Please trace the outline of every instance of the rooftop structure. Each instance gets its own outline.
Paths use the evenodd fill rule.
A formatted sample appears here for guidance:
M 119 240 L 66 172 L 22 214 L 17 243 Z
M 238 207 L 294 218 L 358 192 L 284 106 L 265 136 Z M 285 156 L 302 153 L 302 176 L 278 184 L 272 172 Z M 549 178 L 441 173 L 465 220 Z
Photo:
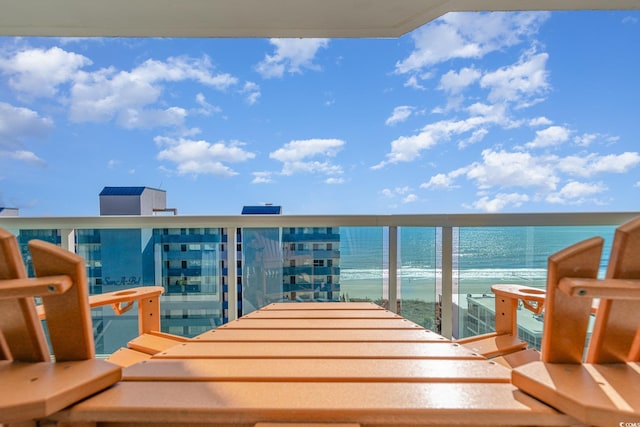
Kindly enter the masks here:
M 100 194 L 100 215 L 153 215 L 157 213 L 172 212 L 176 215 L 177 209 L 168 209 L 166 206 L 166 191 L 147 187 L 104 187 Z
M 282 215 L 282 206 L 268 205 L 252 206 L 244 206 L 241 213 L 243 215 Z
M 0 216 L 19 216 L 19 209 L 17 208 L 0 207 Z

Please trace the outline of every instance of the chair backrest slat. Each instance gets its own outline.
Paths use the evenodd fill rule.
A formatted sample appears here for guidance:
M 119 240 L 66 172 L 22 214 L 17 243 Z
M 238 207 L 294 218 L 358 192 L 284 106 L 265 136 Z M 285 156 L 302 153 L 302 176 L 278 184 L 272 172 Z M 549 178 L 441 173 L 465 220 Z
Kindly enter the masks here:
M 570 297 L 562 292 L 558 287 L 559 282 L 563 277 L 586 278 L 597 278 L 604 240 L 600 237 L 595 237 L 583 241 L 566 248 L 550 256 L 548 261 L 547 286 L 544 320 L 544 327 L 541 348 L 541 360 L 550 363 L 582 363 L 592 302 L 588 297 L 583 299 Z
M 34 298 L 0 299 L 0 360 L 12 360 L 28 362 L 41 362 L 50 360 L 50 355 L 44 332 L 37 314 Z M 16 237 L 5 229 L 0 228 L 0 280 L 19 279 L 28 277 L 22 259 Z
M 51 345 L 57 361 L 87 360 L 95 357 L 94 342 L 90 309 L 88 298 L 88 290 L 85 265 L 83 258 L 60 247 L 40 240 L 33 240 L 28 243 L 36 276 L 44 276 L 65 275 L 71 278 L 73 285 L 68 291 L 61 294 L 45 296 L 42 297 L 47 323 Z
M 617 363 L 629 360 L 630 352 L 640 324 L 640 306 L 636 300 L 616 300 L 602 299 L 599 304 L 586 360 L 589 363 Z M 617 228 L 614 237 L 606 277 L 613 279 L 640 279 L 640 217 L 623 224 Z

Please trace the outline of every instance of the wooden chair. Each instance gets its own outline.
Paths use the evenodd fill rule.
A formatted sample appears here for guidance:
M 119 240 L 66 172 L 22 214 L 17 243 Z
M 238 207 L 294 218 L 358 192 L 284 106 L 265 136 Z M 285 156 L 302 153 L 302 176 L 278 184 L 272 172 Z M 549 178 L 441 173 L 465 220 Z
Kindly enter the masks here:
M 143 360 L 148 359 L 153 355 L 177 344 L 188 340 L 187 338 L 161 332 L 160 321 L 160 297 L 164 290 L 162 286 L 143 286 L 101 294 L 89 295 L 89 307 L 93 308 L 110 305 L 116 315 L 121 315 L 127 312 L 137 305 L 138 309 L 138 334 L 135 338 L 128 342 L 126 347 L 122 347 L 109 356 L 107 360 L 122 367 L 126 367 Z M 36 305 L 36 312 L 39 319 L 46 320 L 45 305 Z M 68 251 L 53 245 L 49 245 L 52 253 L 66 254 Z M 22 269 L 25 270 L 18 250 L 15 255 L 18 259 Z M 83 286 L 87 288 L 86 279 Z M 8 235 L 8 231 L 4 230 L 5 235 Z M 22 276 L 26 277 L 24 271 Z
M 495 332 L 459 339 L 455 341 L 473 351 L 508 367 L 513 367 L 530 361 L 539 359 L 539 354 L 537 350 L 528 348 L 528 343 L 518 337 L 517 313 L 522 302 L 522 307 L 538 315 L 542 314 L 545 298 L 545 291 L 534 287 L 510 284 L 492 285 L 492 290 L 495 295 Z
M 528 286 L 501 284 L 491 286 L 495 296 L 495 332 L 461 339 L 456 342 L 509 368 L 514 368 L 542 358 L 539 351 L 528 347 L 526 342 L 518 338 L 517 312 L 520 306 L 538 315 L 544 315 L 549 289 L 553 288 L 553 284 L 567 275 L 566 271 L 575 271 L 569 275 L 576 277 L 595 279 L 597 276 L 603 243 L 602 238 L 594 238 L 570 247 L 551 256 L 547 274 L 547 291 Z M 593 253 L 585 249 L 588 256 L 575 256 L 575 252 L 590 246 L 594 245 Z M 595 313 L 598 306 L 598 301 L 588 303 L 588 313 Z M 598 244 L 600 248 L 598 253 Z
M 588 277 L 579 270 L 567 271 L 548 282 L 541 360 L 516 368 L 512 373 L 512 383 L 523 391 L 589 425 L 628 425 L 640 423 L 640 326 L 640 217 L 621 226 L 616 230 L 606 276 L 603 280 Z M 600 299 L 591 336 L 585 358 L 585 346 L 591 314 L 591 302 L 594 297 Z M 589 249 L 584 245 L 574 249 L 577 256 L 588 256 Z M 556 260 L 550 258 L 550 265 Z
M 96 359 L 87 293 L 85 268 L 82 258 L 68 252 L 62 253 L 43 242 L 34 242 L 30 245 L 34 266 L 39 277 L 34 279 L 27 278 L 15 236 L 0 228 L 0 385 L 0 424 L 24 423 L 50 415 L 73 403 L 108 387 L 121 379 L 121 368 L 103 360 Z M 50 341 L 55 358 L 52 362 L 46 337 L 36 311 L 34 296 L 40 296 L 46 313 Z

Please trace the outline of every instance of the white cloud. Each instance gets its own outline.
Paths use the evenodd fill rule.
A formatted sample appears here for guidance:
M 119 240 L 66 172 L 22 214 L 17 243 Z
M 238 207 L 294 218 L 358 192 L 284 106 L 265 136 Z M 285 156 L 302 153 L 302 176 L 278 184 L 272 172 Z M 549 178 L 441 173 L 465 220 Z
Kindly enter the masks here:
M 406 121 L 411 115 L 415 107 L 407 106 L 399 106 L 395 107 L 390 117 L 386 119 L 385 125 L 392 125 Z
M 468 168 L 466 175 L 470 180 L 475 181 L 478 188 L 485 189 L 495 187 L 504 188 L 516 186 L 523 187 L 534 187 L 548 191 L 553 191 L 560 180 L 552 164 L 542 158 L 533 156 L 529 153 L 521 152 L 494 151 L 486 148 L 482 153 L 482 162 L 476 162 Z
M 418 196 L 414 194 L 409 194 L 403 198 L 402 203 L 406 203 L 404 204 L 416 202 L 418 200 Z
M 46 50 L 42 49 L 25 49 L 10 57 L 0 58 L 0 71 L 9 76 L 9 86 L 28 98 L 37 97 L 52 97 L 57 95 L 59 85 L 72 81 L 79 70 L 84 66 L 91 65 L 92 61 L 82 55 L 66 51 L 56 46 Z
M 202 140 L 176 139 L 158 136 L 154 140 L 161 150 L 157 156 L 158 160 L 164 160 L 175 163 L 177 173 L 181 175 L 188 174 L 198 175 L 205 174 L 227 177 L 238 174 L 224 163 L 237 163 L 246 161 L 255 157 L 255 154 L 242 148 L 247 144 L 237 141 L 212 143 Z
M 8 157 L 26 163 L 38 166 L 43 166 L 47 164 L 43 159 L 39 158 L 36 154 L 30 151 L 22 150 L 16 150 L 18 151 L 8 153 Z
M 386 188 L 381 190 L 381 194 L 388 199 L 392 199 L 399 198 L 402 204 L 406 204 L 415 202 L 419 199 L 417 195 L 412 192 L 412 188 L 408 186 L 404 186 L 402 187 L 397 187 L 393 189 Z
M 421 184 L 419 188 L 430 189 L 448 189 L 454 187 L 454 179 L 455 177 L 450 174 L 444 174 L 440 173 L 433 176 L 426 182 Z
M 546 198 L 546 201 L 550 203 L 563 204 L 579 204 L 584 202 L 586 198 L 599 194 L 607 190 L 607 187 L 602 183 L 585 183 L 574 181 L 570 181 L 560 189 L 560 191 L 549 194 Z
M 425 90 L 426 88 L 422 85 L 419 83 L 418 79 L 415 75 L 411 75 L 404 84 L 404 87 L 408 87 L 419 90 Z
M 530 148 L 541 148 L 559 145 L 569 140 L 571 132 L 569 129 L 561 126 L 551 126 L 545 129 L 537 131 L 534 140 L 525 144 L 525 147 Z
M 511 206 L 515 207 L 519 207 L 525 202 L 529 201 L 529 197 L 525 194 L 515 193 L 499 193 L 493 198 L 489 198 L 488 196 L 484 196 L 472 203 L 471 207 L 483 211 L 490 213 L 494 213 L 502 211 L 507 207 Z
M 532 127 L 545 126 L 551 125 L 553 122 L 549 119 L 543 116 L 539 117 L 537 117 L 529 120 L 528 125 Z
M 192 80 L 218 90 L 224 90 L 237 83 L 237 78 L 225 73 L 214 74 L 209 59 L 205 57 L 198 59 L 183 57 L 173 57 L 166 61 L 148 60 L 131 71 L 118 71 L 112 68 L 105 68 L 92 72 L 78 72 L 71 88 L 70 116 L 72 121 L 81 122 L 106 122 L 115 118 L 119 125 L 129 128 L 139 127 L 148 128 L 159 126 L 173 126 L 182 124 L 187 111 L 179 107 L 172 107 L 161 109 L 148 107 L 158 102 L 164 90 L 162 83 Z
M 495 71 L 487 73 L 480 79 L 480 87 L 489 89 L 488 101 L 493 102 L 505 102 L 518 103 L 517 109 L 540 101 L 540 97 L 546 93 L 549 89 L 548 76 L 546 69 L 546 63 L 548 59 L 548 54 L 542 53 L 533 55 L 526 54 L 515 64 L 501 68 Z
M 273 181 L 272 176 L 272 172 L 266 171 L 261 171 L 259 172 L 253 172 L 254 179 L 252 181 L 253 184 L 261 184 L 272 183 Z
M 185 109 L 177 107 L 171 107 L 164 110 L 154 109 L 143 109 L 129 108 L 121 111 L 117 118 L 117 124 L 126 129 L 149 129 L 160 126 L 179 126 L 183 124 L 188 112 Z
M 195 112 L 202 115 L 209 116 L 212 114 L 222 112 L 222 109 L 207 102 L 205 95 L 201 93 L 197 93 L 195 99 L 196 103 L 201 107 Z
M 484 128 L 480 128 L 480 129 L 475 130 L 470 137 L 464 140 L 462 140 L 458 143 L 458 147 L 460 148 L 464 148 L 468 146 L 479 142 L 483 140 L 484 138 L 489 132 L 488 130 Z
M 342 167 L 331 163 L 330 159 L 334 157 L 346 145 L 344 141 L 337 139 L 310 139 L 308 140 L 295 140 L 288 143 L 275 151 L 270 153 L 269 157 L 284 163 L 281 172 L 284 175 L 292 175 L 298 173 L 317 173 L 329 175 L 333 177 L 340 176 L 343 172 Z
M 600 136 L 597 134 L 592 134 L 586 133 L 582 135 L 578 135 L 573 138 L 575 144 L 581 146 L 585 146 L 585 147 L 590 145 Z
M 491 52 L 520 43 L 523 39 L 536 33 L 541 25 L 550 15 L 545 12 L 520 12 L 516 13 L 449 13 L 438 19 L 414 31 L 411 35 L 415 45 L 415 50 L 405 59 L 396 63 L 396 73 L 402 73 L 415 72 L 427 67 L 456 58 L 480 58 Z
M 330 177 L 325 180 L 326 185 L 327 184 L 342 184 L 345 182 L 344 178 L 340 177 Z
M 40 116 L 37 112 L 27 108 L 21 107 L 16 107 L 8 103 L 0 102 L 0 149 L 15 149 L 21 147 L 25 140 L 45 138 L 53 129 L 53 121 L 49 118 Z
M 558 170 L 571 175 L 583 177 L 588 177 L 602 173 L 612 173 L 625 174 L 640 163 L 640 154 L 637 152 L 626 152 L 621 154 L 600 155 L 593 153 L 587 155 L 577 156 L 568 156 L 558 162 Z
M 259 85 L 253 82 L 247 81 L 244 85 L 240 92 L 246 95 L 246 100 L 250 105 L 254 105 L 258 100 L 261 95 L 261 93 Z
M 443 90 L 451 94 L 455 94 L 459 93 L 465 88 L 479 80 L 481 76 L 481 72 L 473 68 L 464 68 L 457 72 L 451 70 L 442 76 L 440 80 L 440 84 L 438 88 Z
M 389 164 L 414 161 L 418 159 L 422 151 L 429 149 L 433 147 L 440 142 L 449 140 L 453 136 L 473 132 L 484 125 L 504 121 L 500 108 L 482 108 L 478 105 L 475 105 L 470 109 L 477 113 L 483 112 L 487 115 L 478 115 L 462 120 L 445 120 L 431 123 L 424 127 L 418 134 L 411 136 L 402 136 L 391 142 L 391 150 L 386 156 L 385 160 L 371 167 L 374 170 L 380 169 Z M 483 132 L 475 134 L 475 138 L 481 138 Z
M 285 72 L 292 74 L 295 73 L 302 73 L 302 69 L 318 70 L 319 66 L 313 63 L 313 61 L 319 49 L 328 47 L 329 40 L 324 38 L 296 39 L 280 39 L 274 38 L 269 41 L 276 49 L 274 55 L 265 55 L 264 60 L 257 64 L 256 70 L 264 78 L 282 77 Z

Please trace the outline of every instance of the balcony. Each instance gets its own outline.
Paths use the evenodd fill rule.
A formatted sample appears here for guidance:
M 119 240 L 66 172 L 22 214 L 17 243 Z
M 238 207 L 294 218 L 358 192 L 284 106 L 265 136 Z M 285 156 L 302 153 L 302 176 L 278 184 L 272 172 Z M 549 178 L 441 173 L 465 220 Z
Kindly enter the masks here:
M 43 218 L 0 217 L 0 225 L 15 234 L 23 245 L 32 238 L 45 238 L 89 258 L 87 270 L 91 292 L 106 292 L 139 285 L 161 285 L 167 290 L 161 301 L 163 327 L 167 332 L 191 336 L 233 320 L 271 302 L 280 301 L 373 301 L 447 337 L 461 337 L 484 331 L 484 327 L 493 323 L 491 284 L 514 283 L 544 288 L 547 257 L 562 248 L 594 235 L 602 235 L 609 245 L 615 227 L 640 214 L 636 212 L 610 212 L 605 213 L 509 214 L 468 215 L 256 216 L 104 217 Z M 311 265 L 303 272 L 291 266 L 287 252 L 290 243 L 279 229 L 331 227 L 331 251 L 319 250 L 318 254 L 337 256 L 332 267 Z M 196 250 L 166 252 L 148 236 L 162 236 L 154 230 L 178 230 L 171 243 L 179 243 L 180 229 L 220 229 L 228 238 L 226 244 L 216 238 L 214 244 L 236 247 L 243 234 L 250 233 L 255 238 L 262 229 L 270 237 L 263 246 L 242 244 L 239 251 L 212 250 L 209 246 Z M 93 312 L 98 352 L 109 353 L 137 334 L 135 315 L 116 316 L 105 307 Z M 530 336 L 533 345 L 539 344 L 540 319 L 531 318 L 522 310 L 523 335 Z M 117 230 L 126 236 L 113 236 L 103 241 L 77 239 L 79 235 L 96 235 L 105 230 Z M 184 234 L 186 244 L 194 241 L 194 233 Z M 173 268 L 173 263 L 188 263 L 188 269 Z M 300 274 L 292 285 L 290 274 Z M 608 259 L 602 259 L 601 276 Z M 237 265 L 238 269 L 228 269 L 227 265 Z M 270 238 L 280 236 L 278 243 Z

